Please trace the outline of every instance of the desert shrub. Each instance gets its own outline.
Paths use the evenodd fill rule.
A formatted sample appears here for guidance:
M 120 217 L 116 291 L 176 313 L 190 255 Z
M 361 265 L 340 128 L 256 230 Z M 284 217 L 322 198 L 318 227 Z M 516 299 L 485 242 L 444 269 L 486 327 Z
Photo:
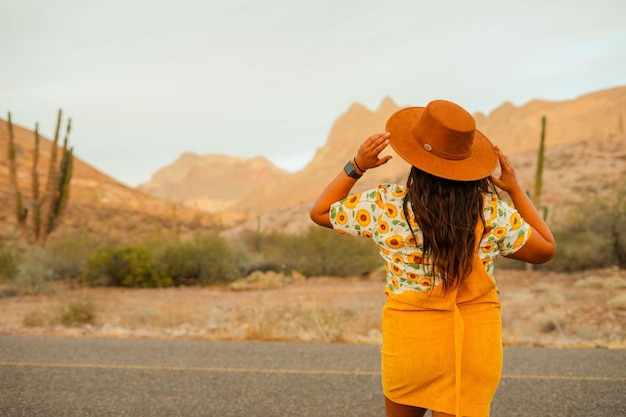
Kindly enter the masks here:
M 23 317 L 22 321 L 22 325 L 26 327 L 43 327 L 47 325 L 50 321 L 49 313 L 39 308 L 37 308 L 27 312 Z
M 0 281 L 10 281 L 16 276 L 18 272 L 19 258 L 19 254 L 15 245 L 3 245 L 0 249 Z
M 58 321 L 63 325 L 69 327 L 74 327 L 92 323 L 95 316 L 95 310 L 93 302 L 89 299 L 85 298 L 71 300 L 59 308 L 58 315 Z
M 557 248 L 557 252 L 554 259 L 549 263 L 552 270 L 570 272 L 608 267 L 615 264 L 615 259 L 612 252 L 610 243 L 606 236 L 593 234 L 588 231 L 571 229 L 573 230 L 560 230 L 554 232 Z
M 286 272 L 296 270 L 308 277 L 317 276 L 334 276 L 343 277 L 367 274 L 381 265 L 382 261 L 379 256 L 373 243 L 368 239 L 360 239 L 341 235 L 332 230 L 318 227 L 312 227 L 306 232 L 299 235 L 293 235 L 277 233 L 267 236 L 262 245 L 261 251 L 265 260 L 265 265 L 275 265 L 278 272 Z
M 73 279 L 78 278 L 81 274 L 83 262 L 102 244 L 94 240 L 83 236 L 70 236 L 60 239 L 50 240 L 46 246 L 46 248 L 50 256 L 50 263 L 57 276 L 61 279 Z
M 19 264 L 17 266 L 17 271 L 10 281 L 18 290 L 21 294 L 42 294 L 50 291 L 49 283 L 57 278 L 55 272 L 51 266 L 51 262 L 49 254 L 42 247 L 32 247 L 21 255 Z
M 162 245 L 157 251 L 156 257 L 163 274 L 169 277 L 178 285 L 202 285 L 231 282 L 241 275 L 236 260 L 235 252 L 229 243 L 215 234 L 209 234 L 202 236 L 197 236 L 190 242 L 175 242 Z
M 87 258 L 83 268 L 82 279 L 87 283 L 91 285 L 117 286 L 142 288 L 159 287 L 165 287 L 174 285 L 173 280 L 162 272 L 149 249 L 144 246 L 118 246 L 114 245 L 98 249 Z
M 168 245 L 157 251 L 156 257 L 161 269 L 165 275 L 170 277 L 178 285 L 185 285 L 194 284 L 199 281 L 202 271 L 201 263 L 197 251 L 193 245 L 189 243 Z
M 557 245 L 557 252 L 555 258 L 550 263 L 551 269 L 566 271 L 574 271 L 615 266 L 626 269 L 626 184 L 612 184 L 607 186 L 600 192 L 588 191 L 581 203 L 570 209 L 559 218 L 559 222 L 554 229 L 554 234 Z
M 199 283 L 203 285 L 213 283 L 231 282 L 239 277 L 239 271 L 237 265 L 237 260 L 230 244 L 226 241 L 215 234 L 211 234 L 206 236 L 196 238 L 194 242 L 202 267 Z
M 274 261 L 281 256 L 268 255 L 269 252 L 274 252 L 277 246 L 273 243 L 276 234 L 262 235 L 244 230 L 235 241 L 231 243 L 234 253 L 236 264 L 242 276 L 246 276 L 256 271 L 267 272 L 269 271 L 280 272 L 285 269 L 282 264 Z M 266 244 L 269 239 L 270 244 Z M 268 260 L 268 257 L 273 259 Z

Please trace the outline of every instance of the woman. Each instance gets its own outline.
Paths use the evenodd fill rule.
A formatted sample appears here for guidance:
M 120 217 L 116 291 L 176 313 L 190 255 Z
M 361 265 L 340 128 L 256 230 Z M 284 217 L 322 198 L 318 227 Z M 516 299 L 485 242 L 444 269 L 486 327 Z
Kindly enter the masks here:
M 498 254 L 531 263 L 543 263 L 551 259 L 555 251 L 555 242 L 550 230 L 518 182 L 508 158 L 477 129 L 471 114 L 450 101 L 436 100 L 423 107 L 411 107 L 400 110 L 389 118 L 385 132 L 371 136 L 361 144 L 356 155 L 322 193 L 309 214 L 314 222 L 339 232 L 373 239 L 387 267 L 386 302 L 383 311 L 382 379 L 387 416 L 423 416 L 429 408 L 433 417 L 454 416 L 488 416 L 490 405 L 501 376 L 502 356 L 500 305 L 493 276 L 494 260 Z M 390 144 L 397 154 L 412 165 L 406 186 L 383 184 L 372 190 L 349 196 L 352 187 L 365 172 L 388 162 L 392 156 L 378 156 Z M 498 198 L 495 186 L 507 192 L 513 203 L 513 208 Z M 501 169 L 500 177 L 491 177 L 499 161 Z

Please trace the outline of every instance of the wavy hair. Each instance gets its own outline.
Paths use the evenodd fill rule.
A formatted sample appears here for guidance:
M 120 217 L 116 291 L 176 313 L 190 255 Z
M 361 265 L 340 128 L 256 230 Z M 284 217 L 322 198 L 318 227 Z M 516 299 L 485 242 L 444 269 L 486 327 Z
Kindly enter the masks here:
M 490 177 L 474 181 L 457 181 L 441 178 L 427 173 L 413 166 L 407 180 L 407 193 L 403 202 L 403 212 L 408 220 L 410 209 L 423 235 L 423 266 L 433 272 L 437 272 L 441 280 L 444 291 L 449 291 L 457 287 L 472 271 L 472 262 L 475 255 L 476 235 L 476 226 L 481 220 L 484 231 L 485 221 L 483 214 L 484 193 L 498 193 Z M 409 225 L 414 236 L 414 229 Z M 430 265 L 425 261 L 430 258 Z

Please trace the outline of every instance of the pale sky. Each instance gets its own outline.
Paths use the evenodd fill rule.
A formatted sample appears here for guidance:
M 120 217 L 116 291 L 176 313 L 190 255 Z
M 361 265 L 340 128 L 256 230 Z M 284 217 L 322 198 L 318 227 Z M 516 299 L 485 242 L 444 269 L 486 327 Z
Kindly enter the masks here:
M 181 153 L 220 154 L 250 158 L 261 154 L 281 168 L 294 172 L 306 166 L 317 148 L 324 145 L 333 122 L 356 101 L 375 111 L 386 95 L 400 105 L 422 105 L 439 97 L 457 102 L 471 112 L 489 112 L 507 101 L 520 106 L 533 99 L 564 100 L 606 88 L 626 85 L 626 1 L 622 0 L 476 0 L 470 1 L 370 0 L 197 0 L 3 0 L 0 4 L 0 118 L 4 119 L 10 110 L 14 122 L 31 129 L 39 121 L 41 134 L 52 138 L 58 107 L 73 120 L 70 140 L 78 157 L 130 187 L 148 181 L 157 170 L 175 161 Z

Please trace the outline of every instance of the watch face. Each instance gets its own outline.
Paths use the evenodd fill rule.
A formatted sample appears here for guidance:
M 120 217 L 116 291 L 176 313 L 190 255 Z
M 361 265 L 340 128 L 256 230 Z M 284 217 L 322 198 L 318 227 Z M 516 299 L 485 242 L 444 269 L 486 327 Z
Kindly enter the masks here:
M 356 172 L 356 169 L 353 164 L 352 161 L 348 161 L 344 167 L 344 172 L 345 170 L 346 174 L 352 178 L 358 179 L 362 176 Z

